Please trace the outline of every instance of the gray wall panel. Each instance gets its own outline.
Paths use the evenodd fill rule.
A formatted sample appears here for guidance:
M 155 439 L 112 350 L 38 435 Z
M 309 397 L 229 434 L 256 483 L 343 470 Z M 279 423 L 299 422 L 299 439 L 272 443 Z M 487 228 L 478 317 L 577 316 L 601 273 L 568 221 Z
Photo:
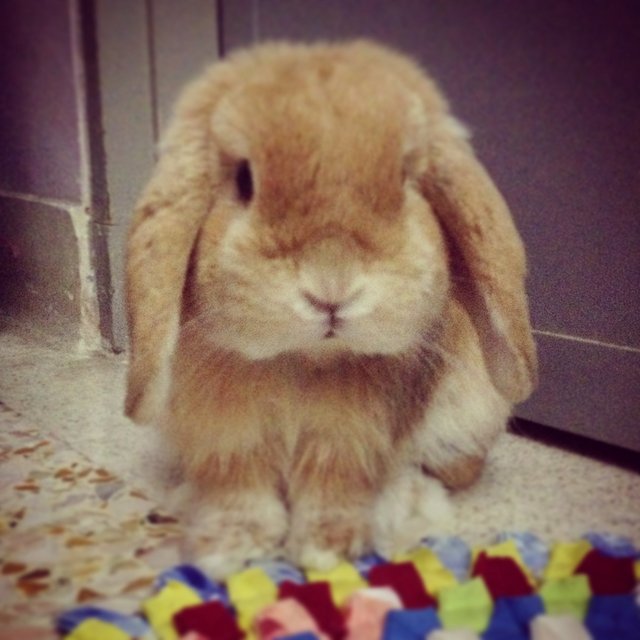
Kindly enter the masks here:
M 54 199 L 77 202 L 81 200 L 80 171 L 80 152 L 78 138 L 78 123 L 69 4 L 67 0 L 13 0 L 0 3 L 0 189 Z
M 523 418 L 609 443 L 640 451 L 640 352 L 618 349 L 545 335 L 537 335 L 540 363 L 540 387 L 529 401 L 519 407 L 518 415 Z
M 157 111 L 157 124 L 159 131 L 163 130 L 172 111 L 173 105 L 184 84 L 218 58 L 219 46 L 218 40 L 216 4 L 213 0 L 184 0 L 180 2 L 173 0 L 153 0 L 151 4 L 151 20 L 154 56 L 154 70 Z
M 56 334 L 70 333 L 77 337 L 80 320 L 80 285 L 78 267 L 79 258 L 76 237 L 68 210 L 29 200 L 0 197 L 0 318 L 29 319 L 30 326 L 49 330 Z

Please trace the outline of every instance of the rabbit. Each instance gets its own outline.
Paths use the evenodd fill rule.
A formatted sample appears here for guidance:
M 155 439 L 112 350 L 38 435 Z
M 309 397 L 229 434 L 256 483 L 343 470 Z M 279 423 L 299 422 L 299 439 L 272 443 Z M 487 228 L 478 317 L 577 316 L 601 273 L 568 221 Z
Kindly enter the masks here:
M 437 84 L 411 58 L 373 41 L 304 44 L 272 42 L 241 50 L 216 63 L 185 88 L 161 144 L 157 165 L 136 207 L 127 240 L 126 291 L 130 352 L 125 413 L 136 423 L 157 425 L 179 462 L 186 482 L 179 501 L 200 532 L 184 548 L 217 575 L 229 574 L 250 559 L 281 554 L 307 568 L 325 569 L 373 548 L 390 555 L 416 544 L 447 512 L 446 490 L 465 488 L 478 479 L 493 441 L 504 428 L 514 405 L 528 397 L 536 385 L 537 365 L 525 289 L 526 254 L 506 203 L 473 153 L 466 128 L 453 116 Z

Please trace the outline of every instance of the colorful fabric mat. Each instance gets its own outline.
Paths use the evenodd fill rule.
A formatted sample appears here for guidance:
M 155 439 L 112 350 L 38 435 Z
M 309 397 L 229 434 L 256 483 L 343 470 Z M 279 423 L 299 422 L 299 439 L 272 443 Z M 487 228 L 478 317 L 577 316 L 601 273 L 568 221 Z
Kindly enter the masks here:
M 529 532 L 501 534 L 494 545 L 472 550 L 459 538 L 427 538 L 414 550 L 390 560 L 371 554 L 351 563 L 343 563 L 328 572 L 304 572 L 283 561 L 254 562 L 222 584 L 212 581 L 195 566 L 181 565 L 159 575 L 153 593 L 141 603 L 140 615 L 125 615 L 93 607 L 79 607 L 60 616 L 56 625 L 67 640 L 335 640 L 445 640 L 450 639 L 533 640 L 640 640 L 640 552 L 626 539 L 599 533 L 587 534 L 583 539 L 548 545 Z

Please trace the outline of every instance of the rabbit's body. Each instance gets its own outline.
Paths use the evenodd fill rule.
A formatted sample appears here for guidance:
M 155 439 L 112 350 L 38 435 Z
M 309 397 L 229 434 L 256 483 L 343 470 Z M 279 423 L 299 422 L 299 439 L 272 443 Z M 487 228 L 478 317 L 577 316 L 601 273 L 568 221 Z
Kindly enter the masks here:
M 503 428 L 512 404 L 530 393 L 535 362 L 523 285 L 525 255 L 504 203 L 474 158 L 463 133 L 433 85 L 407 60 L 374 45 L 359 43 L 342 46 L 267 45 L 218 65 L 188 90 L 166 139 L 164 155 L 139 207 L 129 243 L 128 284 L 132 345 L 128 413 L 140 421 L 159 421 L 178 456 L 195 495 L 207 509 L 198 516 L 212 538 L 211 566 L 223 572 L 248 556 L 270 553 L 285 539 L 292 556 L 308 566 L 325 566 L 373 546 L 391 551 L 416 541 L 429 519 L 429 502 L 442 502 L 442 492 L 425 470 L 452 486 L 465 486 L 477 476 L 492 440 Z

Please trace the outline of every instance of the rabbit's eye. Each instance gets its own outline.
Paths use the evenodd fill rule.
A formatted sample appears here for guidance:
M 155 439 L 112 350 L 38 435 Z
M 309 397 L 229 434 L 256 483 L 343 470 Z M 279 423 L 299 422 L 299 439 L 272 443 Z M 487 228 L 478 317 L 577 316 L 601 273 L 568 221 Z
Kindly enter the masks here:
M 250 202 L 253 197 L 253 180 L 250 166 L 248 161 L 244 160 L 239 163 L 236 172 L 236 176 L 235 178 L 238 197 L 245 204 Z

